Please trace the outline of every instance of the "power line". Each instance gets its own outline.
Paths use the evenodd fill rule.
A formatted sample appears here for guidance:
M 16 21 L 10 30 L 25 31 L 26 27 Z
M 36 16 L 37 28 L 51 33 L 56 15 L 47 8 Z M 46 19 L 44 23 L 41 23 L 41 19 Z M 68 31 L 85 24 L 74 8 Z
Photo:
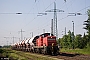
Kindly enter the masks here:
M 65 16 L 67 17 L 64 17 L 58 20 L 59 21 L 64 19 L 70 16 Z M 84 8 L 84 9 L 89 7 L 90 6 Z M 82 8 L 80 11 L 83 10 Z M 78 10 L 77 12 L 79 12 Z
M 90 7 L 90 6 L 88 6 L 82 9 L 77 11 L 76 13 L 81 11 L 89 7 Z M 58 20 L 59 21 L 67 18 L 68 17 L 70 16 L 66 16 Z M 50 24 L 43 26 L 42 28 L 46 26 L 46 27 Z M 36 31 L 39 29 L 35 30 Z M 70 26 L 70 28 L 71 28 L 71 27 Z M 40 27 L 40 29 L 41 29 L 41 28 Z
M 90 6 L 88 6 L 82 9 L 77 11 L 76 13 L 81 11 L 89 7 L 90 7 Z M 70 16 L 66 16 L 58 20 L 59 21 L 64 19 Z M 44 27 L 47 26 L 46 24 Z M 37 31 L 36 29 L 35 31 Z M 42 26 L 42 28 L 43 28 L 43 27 Z M 40 27 L 40 29 L 41 29 L 41 28 Z
M 35 17 L 23 27 L 21 28 L 23 28 L 29 24 L 37 18 L 39 16 L 37 16 Z M 42 11 L 44 11 L 51 6 L 56 0 L 54 0 L 54 2 L 53 2 Z
M 64 19 L 69 16 L 65 16 L 67 17 L 60 19 L 60 20 Z

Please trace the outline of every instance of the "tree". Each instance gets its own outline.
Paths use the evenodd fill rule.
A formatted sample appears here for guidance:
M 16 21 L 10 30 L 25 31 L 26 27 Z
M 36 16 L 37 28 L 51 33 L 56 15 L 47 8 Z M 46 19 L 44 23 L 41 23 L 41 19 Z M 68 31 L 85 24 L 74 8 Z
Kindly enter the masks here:
M 72 47 L 74 50 L 75 46 L 75 38 L 74 33 L 73 31 L 71 35 L 72 41 Z
M 84 21 L 85 22 L 84 25 L 87 25 L 83 28 L 86 29 L 88 34 L 88 39 L 90 39 L 90 10 L 87 11 L 88 14 L 88 19 L 86 21 Z M 89 40 L 90 41 L 90 40 Z
M 72 46 L 72 39 L 71 34 L 72 36 L 70 29 L 68 33 L 68 39 L 67 37 L 68 43 L 68 47 L 71 48 Z
M 74 45 L 75 43 L 75 48 L 82 48 L 83 47 L 82 44 L 82 37 L 81 36 L 83 35 L 79 34 L 77 36 L 76 34 L 75 41 Z
M 85 32 L 82 38 L 82 42 L 83 48 L 85 48 L 87 44 L 88 40 L 87 38 L 88 38 L 86 34 L 85 36 Z
M 87 35 L 88 33 L 87 37 L 88 35 L 88 42 L 87 40 L 88 43 L 87 44 L 90 48 L 90 8 L 87 12 L 88 16 L 88 18 L 85 22 L 84 20 L 85 24 L 84 22 L 85 27 L 83 28 L 87 30 Z
M 67 41 L 68 35 L 64 35 L 63 38 L 64 47 L 67 48 L 68 46 L 68 39 Z
M 58 41 L 57 41 L 61 48 L 63 47 L 63 43 L 62 38 L 59 38 Z
M 60 41 L 61 39 L 60 37 L 57 41 L 58 45 L 60 45 Z

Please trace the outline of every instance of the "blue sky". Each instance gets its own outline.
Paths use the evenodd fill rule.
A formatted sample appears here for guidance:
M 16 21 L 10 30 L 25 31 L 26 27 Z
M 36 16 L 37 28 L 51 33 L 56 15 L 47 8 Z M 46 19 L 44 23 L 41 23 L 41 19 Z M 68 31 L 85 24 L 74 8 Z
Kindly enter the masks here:
M 54 2 L 56 2 L 57 8 L 58 9 L 66 11 L 64 12 L 59 12 L 57 13 L 58 25 L 58 37 L 62 37 L 62 33 L 63 34 L 65 33 L 61 31 L 64 31 L 65 27 L 67 28 L 67 33 L 70 29 L 72 32 L 72 21 L 74 21 L 75 25 L 75 35 L 78 34 L 82 34 L 82 36 L 84 32 L 85 32 L 87 31 L 82 28 L 84 27 L 83 24 L 86 19 L 87 21 L 88 16 L 86 15 L 87 9 L 90 9 L 90 0 L 66 0 L 66 2 L 63 0 L 36 0 L 36 3 L 35 0 L 0 0 L 0 45 L 7 45 L 7 40 L 8 42 L 8 44 L 12 44 L 13 40 L 11 37 L 18 37 L 14 39 L 16 43 L 17 41 L 18 43 L 20 36 L 20 32 L 19 32 L 21 29 L 26 32 L 23 32 L 23 40 L 25 36 L 26 38 L 31 37 L 31 32 L 33 32 L 33 35 L 37 35 L 43 33 L 43 29 L 45 29 L 45 32 L 50 32 L 51 24 L 51 20 L 53 17 L 53 12 L 48 12 L 47 15 L 39 16 L 37 16 L 39 12 L 40 13 L 45 13 L 45 11 L 50 10 L 54 8 Z M 78 16 L 71 16 L 67 17 L 68 13 L 79 13 L 83 14 L 80 16 L 76 15 Z M 24 13 L 21 15 L 14 14 L 18 12 L 19 12 Z M 5 38 L 3 37 L 8 37 L 10 38 Z

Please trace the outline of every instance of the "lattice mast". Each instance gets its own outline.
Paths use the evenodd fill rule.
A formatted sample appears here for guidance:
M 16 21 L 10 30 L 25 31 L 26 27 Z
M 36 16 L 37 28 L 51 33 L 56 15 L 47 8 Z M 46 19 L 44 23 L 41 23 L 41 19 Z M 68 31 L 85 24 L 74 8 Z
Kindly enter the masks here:
M 57 12 L 65 12 L 62 10 L 56 9 L 56 3 L 54 1 L 54 9 L 45 11 L 48 12 L 54 12 L 54 14 L 53 23 L 50 23 L 54 25 L 52 26 L 51 24 L 51 32 L 55 37 L 56 35 L 56 39 L 58 39 L 58 33 L 57 24 L 58 26 L 57 21 Z

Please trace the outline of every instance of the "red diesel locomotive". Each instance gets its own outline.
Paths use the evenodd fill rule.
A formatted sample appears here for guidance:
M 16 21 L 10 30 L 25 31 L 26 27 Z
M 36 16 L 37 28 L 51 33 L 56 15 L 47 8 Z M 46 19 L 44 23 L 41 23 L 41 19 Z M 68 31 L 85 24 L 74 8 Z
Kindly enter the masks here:
M 18 43 L 15 44 L 11 47 L 14 49 L 19 50 L 32 52 L 37 53 L 48 54 L 57 55 L 59 51 L 59 48 L 57 44 L 56 38 L 57 37 L 52 34 L 48 33 L 44 33 L 38 36 L 33 37 Z

